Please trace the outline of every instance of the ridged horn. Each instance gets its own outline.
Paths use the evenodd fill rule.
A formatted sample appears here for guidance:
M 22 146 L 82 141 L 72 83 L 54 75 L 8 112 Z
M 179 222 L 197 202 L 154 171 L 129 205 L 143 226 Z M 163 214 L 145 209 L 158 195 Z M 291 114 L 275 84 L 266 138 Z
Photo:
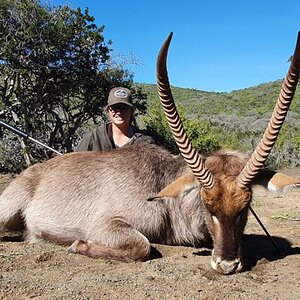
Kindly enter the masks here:
M 248 186 L 263 166 L 275 143 L 281 127 L 284 122 L 287 113 L 295 92 L 299 78 L 300 70 L 300 31 L 299 31 L 296 45 L 292 61 L 289 69 L 284 81 L 274 110 L 264 134 L 261 140 L 252 154 L 249 160 L 237 178 L 237 184 L 242 187 Z
M 210 171 L 206 168 L 204 160 L 199 154 L 192 146 L 186 134 L 181 121 L 174 102 L 169 82 L 167 68 L 166 64 L 167 58 L 168 49 L 172 38 L 173 33 L 170 33 L 162 46 L 158 55 L 157 62 L 157 86 L 158 92 L 160 99 L 161 104 L 165 113 L 170 129 L 182 155 L 185 160 L 195 176 L 204 188 L 209 189 L 213 187 L 214 182 L 213 177 Z

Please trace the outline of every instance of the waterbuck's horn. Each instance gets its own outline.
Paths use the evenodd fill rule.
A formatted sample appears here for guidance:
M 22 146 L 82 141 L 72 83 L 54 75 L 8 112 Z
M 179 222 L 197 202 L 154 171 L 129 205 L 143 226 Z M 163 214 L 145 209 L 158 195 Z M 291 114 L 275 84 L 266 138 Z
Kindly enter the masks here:
M 285 118 L 294 95 L 299 78 L 300 68 L 300 32 L 298 32 L 298 37 L 295 50 L 291 64 L 282 86 L 278 99 L 269 123 L 261 140 L 252 154 L 249 160 L 237 178 L 237 184 L 242 187 L 248 186 L 263 166 L 267 158 L 273 147 Z
M 212 174 L 206 167 L 203 157 L 193 148 L 185 132 L 174 102 L 169 82 L 167 68 L 166 64 L 167 58 L 168 49 L 172 38 L 172 32 L 166 40 L 163 45 L 158 55 L 157 64 L 157 86 L 158 92 L 162 106 L 166 116 L 170 129 L 182 155 L 196 177 L 200 183 L 203 187 L 209 189 L 213 187 L 214 182 Z

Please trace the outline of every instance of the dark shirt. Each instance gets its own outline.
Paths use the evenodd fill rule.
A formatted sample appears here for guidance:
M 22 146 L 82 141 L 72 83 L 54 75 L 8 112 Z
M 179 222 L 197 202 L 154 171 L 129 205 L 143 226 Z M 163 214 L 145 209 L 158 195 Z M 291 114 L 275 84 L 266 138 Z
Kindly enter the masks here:
M 89 133 L 83 137 L 79 144 L 74 151 L 100 151 L 112 149 L 117 148 L 117 147 L 114 143 L 110 138 L 108 133 L 108 129 L 109 123 L 106 123 L 94 129 Z M 137 129 L 133 127 L 134 133 L 131 139 L 124 146 L 140 143 L 150 144 L 155 143 L 153 138 L 149 136 L 145 135 L 137 130 Z

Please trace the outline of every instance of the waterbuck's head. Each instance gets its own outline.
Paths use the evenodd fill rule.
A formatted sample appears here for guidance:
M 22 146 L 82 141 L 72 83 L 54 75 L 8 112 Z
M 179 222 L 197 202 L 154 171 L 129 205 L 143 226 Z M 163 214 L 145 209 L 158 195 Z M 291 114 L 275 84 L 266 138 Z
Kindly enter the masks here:
M 241 239 L 246 224 L 248 212 L 252 196 L 251 185 L 254 179 L 263 166 L 275 142 L 295 92 L 299 77 L 300 69 L 300 32 L 298 38 L 290 68 L 282 86 L 277 103 L 263 137 L 250 158 L 246 160 L 238 154 L 228 152 L 217 154 L 206 159 L 194 150 L 184 130 L 174 102 L 169 82 L 166 64 L 168 50 L 172 36 L 172 32 L 164 43 L 159 53 L 157 61 L 157 85 L 161 103 L 166 115 L 170 129 L 182 155 L 192 171 L 194 176 L 199 182 L 201 187 L 199 192 L 206 209 L 206 222 L 213 240 L 213 249 L 211 263 L 213 269 L 223 274 L 231 274 L 242 270 Z

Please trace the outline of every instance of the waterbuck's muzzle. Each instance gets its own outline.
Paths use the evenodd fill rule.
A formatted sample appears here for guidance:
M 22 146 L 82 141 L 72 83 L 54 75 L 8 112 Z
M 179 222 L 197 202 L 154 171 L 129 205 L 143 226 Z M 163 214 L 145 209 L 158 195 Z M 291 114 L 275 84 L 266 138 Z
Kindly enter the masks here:
M 228 260 L 229 259 L 223 259 L 215 254 L 213 249 L 212 253 L 211 262 L 211 264 L 212 268 L 219 273 L 225 275 L 233 274 L 234 273 L 239 272 L 242 270 L 243 266 L 240 258 L 236 258 Z

